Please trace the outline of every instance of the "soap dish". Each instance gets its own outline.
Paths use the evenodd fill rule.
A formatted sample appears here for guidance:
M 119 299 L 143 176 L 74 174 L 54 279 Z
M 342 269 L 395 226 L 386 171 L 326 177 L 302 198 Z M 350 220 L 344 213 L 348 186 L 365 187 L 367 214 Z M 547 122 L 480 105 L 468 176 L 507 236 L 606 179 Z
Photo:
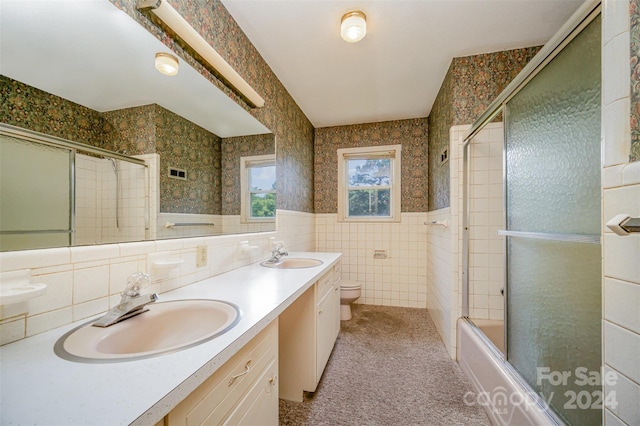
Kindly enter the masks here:
M 161 258 L 163 259 L 158 259 L 152 262 L 154 268 L 159 269 L 171 269 L 179 267 L 183 262 L 184 264 L 184 259 L 178 258 Z
M 18 303 L 43 295 L 46 291 L 47 285 L 40 283 L 30 283 L 31 270 L 19 270 L 0 274 L 0 305 L 5 305 Z
M 46 292 L 47 284 L 37 283 L 35 284 L 29 284 L 19 285 L 14 287 L 4 288 L 0 289 L 0 305 L 5 305 L 22 302 L 42 295 Z

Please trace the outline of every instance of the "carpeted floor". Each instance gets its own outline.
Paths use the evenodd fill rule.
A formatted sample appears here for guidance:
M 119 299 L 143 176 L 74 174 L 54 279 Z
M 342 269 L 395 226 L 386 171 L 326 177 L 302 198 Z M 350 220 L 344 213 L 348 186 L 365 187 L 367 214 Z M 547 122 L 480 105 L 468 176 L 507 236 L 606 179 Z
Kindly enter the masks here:
M 489 421 L 481 407 L 464 405 L 463 399 L 464 393 L 471 390 L 471 385 L 457 365 L 449 356 L 427 311 L 422 309 L 387 307 L 364 305 L 352 305 L 353 319 L 342 323 L 342 328 L 332 354 L 316 393 L 308 395 L 302 403 L 280 400 L 280 425 L 488 425 Z

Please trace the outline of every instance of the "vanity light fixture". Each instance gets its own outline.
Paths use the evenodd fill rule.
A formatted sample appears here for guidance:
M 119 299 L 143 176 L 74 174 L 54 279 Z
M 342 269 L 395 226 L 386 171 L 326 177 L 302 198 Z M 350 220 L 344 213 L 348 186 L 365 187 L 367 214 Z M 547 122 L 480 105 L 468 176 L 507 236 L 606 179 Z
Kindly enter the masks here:
M 155 15 L 202 58 L 241 95 L 253 105 L 256 107 L 262 107 L 265 103 L 264 99 L 242 78 L 198 32 L 165 0 L 137 0 L 137 9 L 142 12 L 151 11 Z
M 354 43 L 363 39 L 366 34 L 366 16 L 363 12 L 358 10 L 359 11 L 354 11 L 344 14 L 341 19 L 341 37 L 346 41 L 350 43 Z
M 178 60 L 175 56 L 168 53 L 158 52 L 155 56 L 155 68 L 161 73 L 168 76 L 173 76 L 177 75 L 179 67 Z

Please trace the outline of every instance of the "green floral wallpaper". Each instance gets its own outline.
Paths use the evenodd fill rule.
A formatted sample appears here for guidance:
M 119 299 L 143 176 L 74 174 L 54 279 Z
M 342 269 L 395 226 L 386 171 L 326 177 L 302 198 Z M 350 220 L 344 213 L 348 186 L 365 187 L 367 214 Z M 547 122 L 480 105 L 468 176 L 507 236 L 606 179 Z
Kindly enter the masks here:
M 403 212 L 427 212 L 428 186 L 426 165 L 428 157 L 428 125 L 427 118 L 414 119 L 321 128 L 315 131 L 315 163 L 314 167 L 315 183 L 315 213 L 337 213 L 337 205 L 338 180 L 337 171 L 337 149 L 344 148 L 402 144 L 402 195 L 401 208 Z
M 429 211 L 441 209 L 449 206 L 449 167 L 439 165 L 438 160 L 439 153 L 449 144 L 449 128 L 455 125 L 472 124 L 495 98 L 535 55 L 539 50 L 540 46 L 455 58 L 453 59 L 429 117 Z
M 177 213 L 219 214 L 221 210 L 221 141 L 218 136 L 159 106 L 153 105 L 156 112 L 155 120 L 156 130 L 156 151 L 160 156 L 160 212 Z M 168 170 L 169 165 L 187 171 L 187 181 L 169 178 Z
M 4 76 L 0 74 L 0 122 L 67 139 L 95 146 L 101 146 L 103 119 L 98 112 Z
M 160 154 L 160 211 L 174 213 L 221 214 L 221 165 L 220 138 L 195 124 L 157 105 L 148 105 L 101 113 L 0 75 L 2 102 L 0 108 L 0 122 L 130 155 L 156 153 Z M 167 178 L 167 169 L 170 165 L 188 171 L 188 181 Z
M 160 155 L 160 212 L 172 213 L 220 214 L 221 192 L 220 138 L 208 131 L 160 106 L 154 104 L 103 113 L 105 120 L 105 148 L 115 151 L 124 152 L 130 155 L 156 153 Z M 172 179 L 167 176 L 169 165 L 187 171 L 187 180 Z
M 273 134 L 262 134 L 228 138 L 221 139 L 221 159 L 222 175 L 222 205 L 221 207 L 223 215 L 241 215 L 241 207 L 240 158 L 244 156 L 275 154 L 275 142 Z
M 126 12 L 154 34 L 160 40 L 190 64 L 273 132 L 277 141 L 278 208 L 297 211 L 313 212 L 313 140 L 314 128 L 282 84 L 219 0 L 168 0 L 171 4 L 266 101 L 265 106 L 261 108 L 251 108 L 242 99 L 223 84 L 216 75 L 194 59 L 196 55 L 189 52 L 189 48 L 179 45 L 147 16 L 140 13 L 135 8 L 136 0 L 109 0 Z
M 154 153 L 156 152 L 156 126 L 155 122 L 156 110 L 153 105 L 147 105 L 136 107 L 128 108 L 101 113 L 104 120 L 104 139 L 101 144 L 103 148 L 131 155 Z
M 630 0 L 630 50 L 631 92 L 631 148 L 629 158 L 630 162 L 640 161 L 640 0 Z

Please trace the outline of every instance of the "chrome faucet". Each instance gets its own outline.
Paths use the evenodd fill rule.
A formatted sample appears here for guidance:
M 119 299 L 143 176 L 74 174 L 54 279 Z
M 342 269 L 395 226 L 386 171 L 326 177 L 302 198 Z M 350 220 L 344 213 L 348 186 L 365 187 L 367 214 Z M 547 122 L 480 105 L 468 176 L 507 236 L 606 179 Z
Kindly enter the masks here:
M 276 244 L 276 245 L 272 252 L 271 258 L 266 261 L 268 263 L 278 263 L 281 259 L 284 256 L 288 256 L 288 252 L 284 251 L 282 251 L 283 247 L 283 243 L 280 242 Z
M 158 295 L 154 293 L 142 295 L 140 291 L 149 284 L 150 279 L 148 275 L 144 273 L 134 273 L 128 278 L 126 287 L 121 296 L 120 303 L 109 311 L 102 317 L 93 323 L 93 326 L 103 327 L 107 327 L 147 311 L 148 309 L 143 309 L 145 306 L 158 300 Z

